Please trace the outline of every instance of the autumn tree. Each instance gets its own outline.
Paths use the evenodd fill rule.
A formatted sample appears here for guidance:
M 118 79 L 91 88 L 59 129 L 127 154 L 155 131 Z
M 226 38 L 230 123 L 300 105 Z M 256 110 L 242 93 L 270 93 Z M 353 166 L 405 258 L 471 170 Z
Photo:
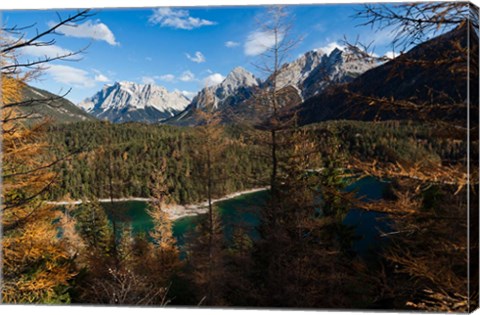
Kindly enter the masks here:
M 298 44 L 301 38 L 292 38 L 292 30 L 293 24 L 290 16 L 286 8 L 281 6 L 272 6 L 267 9 L 266 15 L 259 24 L 259 31 L 272 38 L 272 45 L 266 46 L 256 66 L 261 71 L 267 75 L 267 83 L 254 97 L 255 105 L 264 116 L 269 118 L 263 129 L 269 134 L 269 139 L 267 142 L 270 148 L 269 156 L 271 163 L 270 188 L 274 195 L 278 186 L 279 164 L 279 153 L 282 149 L 282 142 L 279 138 L 279 134 L 282 130 L 287 129 L 292 124 L 292 120 L 282 121 L 280 115 L 280 110 L 285 107 L 285 100 L 289 91 L 277 81 L 282 66 L 285 62 L 293 48 Z
M 154 174 L 151 189 L 153 201 L 151 203 L 148 213 L 152 219 L 154 226 L 150 234 L 153 243 L 150 251 L 153 256 L 150 266 L 146 267 L 151 269 L 150 274 L 155 274 L 155 282 L 158 286 L 166 289 L 171 284 L 172 278 L 182 265 L 180 261 L 179 251 L 176 243 L 176 239 L 173 234 L 173 223 L 167 208 L 174 205 L 170 192 L 170 188 L 166 185 L 168 176 L 167 169 L 167 160 L 163 159 L 156 173 Z M 138 267 L 142 267 L 141 263 Z
M 269 136 L 259 140 L 268 146 L 271 171 L 270 182 L 270 197 L 260 211 L 260 239 L 254 242 L 252 256 L 254 270 L 249 276 L 252 284 L 242 284 L 246 288 L 252 289 L 254 305 L 269 306 L 302 307 L 350 307 L 367 305 L 366 292 L 358 291 L 362 278 L 357 275 L 364 265 L 352 252 L 351 248 L 353 236 L 353 230 L 344 226 L 342 222 L 351 206 L 349 200 L 352 194 L 343 191 L 348 181 L 343 169 L 347 160 L 337 151 L 339 145 L 334 137 L 325 136 L 313 128 L 301 127 L 295 107 L 296 103 L 291 101 L 289 89 L 282 86 L 278 79 L 282 64 L 297 41 L 290 39 L 291 21 L 285 9 L 280 7 L 273 7 L 268 11 L 270 19 L 265 20 L 262 30 L 272 35 L 274 44 L 266 50 L 263 69 L 268 70 L 267 84 L 264 91 L 260 91 L 255 99 L 258 107 L 265 106 L 268 119 L 257 127 Z M 341 283 L 350 283 L 349 288 L 344 287 Z M 320 151 L 326 154 L 321 156 Z
M 204 193 L 208 209 L 207 219 L 200 223 L 191 237 L 192 241 L 188 249 L 188 257 L 190 278 L 196 284 L 199 303 L 206 305 L 224 305 L 223 299 L 224 255 L 225 242 L 220 215 L 213 205 L 213 199 L 222 195 L 224 190 L 223 185 L 226 179 L 225 174 L 223 156 L 226 144 L 223 126 L 220 123 L 220 113 L 213 108 L 213 96 L 208 88 L 205 98 L 206 108 L 195 113 L 200 124 L 197 128 L 198 143 L 195 149 L 199 163 L 199 167 L 196 175 L 203 179 Z
M 48 153 L 48 145 L 44 139 L 45 127 L 44 122 L 28 127 L 25 120 L 33 115 L 28 109 L 38 104 L 47 103 L 52 99 L 23 100 L 22 90 L 27 81 L 40 73 L 43 66 L 54 60 L 64 60 L 79 53 L 77 52 L 31 60 L 27 59 L 19 53 L 21 48 L 53 45 L 55 40 L 45 40 L 47 36 L 55 35 L 55 30 L 64 25 L 81 21 L 88 17 L 88 11 L 80 11 L 65 18 L 60 18 L 58 22 L 44 31 L 40 31 L 30 38 L 26 38 L 23 28 L 2 26 L 0 35 L 1 99 L 3 141 L 2 146 L 2 224 L 3 228 L 2 243 L 2 301 L 9 303 L 60 303 L 69 301 L 68 289 L 70 281 L 75 274 L 64 240 L 58 237 L 58 225 L 55 220 L 61 215 L 53 206 L 45 203 L 42 198 L 47 190 L 55 183 L 56 175 L 50 168 L 59 161 L 52 161 Z
M 117 223 L 117 231 L 114 231 L 103 207 L 97 202 L 83 203 L 78 209 L 78 227 L 80 234 L 88 245 L 88 252 L 84 252 L 82 258 L 86 258 L 83 276 L 79 281 L 77 288 L 77 298 L 74 302 L 109 304 L 136 305 L 165 305 L 169 303 L 169 290 L 172 278 L 179 269 L 181 265 L 175 239 L 172 230 L 172 225 L 167 208 L 172 202 L 166 182 L 166 159 L 163 159 L 157 171 L 152 176 L 151 190 L 153 199 L 148 209 L 148 213 L 152 219 L 154 226 L 149 235 L 135 235 L 130 225 Z
M 357 13 L 363 24 L 378 29 L 392 29 L 393 45 L 401 50 L 406 50 L 429 39 L 433 36 L 448 32 L 457 35 L 443 38 L 445 45 L 444 51 L 432 51 L 424 50 L 425 54 L 402 54 L 393 61 L 389 79 L 398 80 L 411 68 L 423 69 L 424 73 L 438 73 L 433 77 L 427 77 L 424 85 L 410 97 L 385 97 L 355 93 L 349 93 L 353 104 L 368 101 L 371 106 L 380 113 L 399 113 L 407 118 L 429 126 L 433 136 L 452 142 L 470 142 L 466 157 L 455 163 L 446 160 L 436 163 L 401 161 L 394 163 L 382 163 L 376 160 L 366 161 L 359 158 L 351 162 L 351 167 L 368 175 L 391 178 L 396 184 L 396 192 L 392 200 L 362 203 L 363 209 L 387 212 L 393 223 L 395 232 L 386 234 L 392 244 L 384 255 L 395 276 L 393 281 L 388 281 L 389 297 L 395 296 L 396 306 L 432 311 L 470 311 L 478 306 L 478 224 L 471 224 L 472 220 L 478 223 L 478 148 L 478 8 L 468 3 L 426 2 L 394 5 L 367 5 Z M 446 78 L 458 78 L 449 86 L 438 85 Z M 381 114 L 376 117 L 381 119 L 386 116 Z
M 345 184 L 339 182 L 345 180 L 341 173 L 337 173 L 330 159 L 337 158 L 337 162 L 341 163 L 341 156 L 321 156 L 318 139 L 312 129 L 297 127 L 290 131 L 289 139 L 290 149 L 284 151 L 281 159 L 282 173 L 281 182 L 275 196 L 279 201 L 267 203 L 261 210 L 260 240 L 255 242 L 253 256 L 256 273 L 252 274 L 254 287 L 258 288 L 256 303 L 263 306 L 306 307 L 351 307 L 362 305 L 365 301 L 366 292 L 359 292 L 358 288 L 361 278 L 357 275 L 364 266 L 351 252 L 352 233 L 347 231 L 342 222 L 350 206 L 347 201 L 348 193 L 341 191 Z M 341 283 L 349 283 L 348 289 Z M 324 165 L 323 169 L 318 166 Z
M 12 112 L 8 112 L 9 121 L 2 123 L 3 133 L 2 166 L 3 177 L 2 204 L 2 223 L 3 227 L 2 248 L 2 301 L 10 303 L 53 303 L 68 302 L 69 298 L 65 290 L 68 286 L 68 282 L 74 275 L 70 262 L 62 240 L 58 239 L 56 226 L 53 222 L 59 215 L 58 211 L 51 205 L 47 205 L 42 201 L 41 197 L 46 188 L 53 183 L 55 176 L 48 168 L 44 168 L 49 162 L 44 160 L 47 144 L 42 141 L 42 128 L 29 129 L 12 120 L 16 115 Z M 17 93 L 19 99 L 21 88 L 17 80 L 3 76 L 2 85 L 3 105 L 16 100 L 9 97 Z M 9 90 L 12 86 L 16 90 Z
M 158 253 L 159 249 L 154 247 L 144 235 L 134 235 L 129 225 L 119 226 L 120 235 L 115 257 L 105 257 L 100 254 L 92 255 L 85 267 L 86 268 L 75 289 L 75 303 L 100 304 L 137 305 L 166 305 L 170 302 L 168 298 L 170 285 L 170 277 L 174 269 L 173 260 L 166 261 L 166 256 L 164 250 L 161 257 Z
M 76 260 L 79 256 L 83 256 L 85 252 L 87 245 L 80 234 L 78 228 L 77 220 L 76 220 L 74 211 L 77 206 L 68 194 L 62 199 L 70 204 L 66 204 L 62 212 L 60 212 L 60 217 L 59 224 L 61 232 L 61 238 L 64 240 L 66 249 L 68 251 L 70 260 Z M 78 266 L 78 260 L 77 263 Z

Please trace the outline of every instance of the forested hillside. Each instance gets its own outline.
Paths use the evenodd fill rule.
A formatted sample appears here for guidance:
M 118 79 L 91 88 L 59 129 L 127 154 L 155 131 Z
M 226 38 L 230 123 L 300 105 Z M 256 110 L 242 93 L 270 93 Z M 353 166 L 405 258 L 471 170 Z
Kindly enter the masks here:
M 73 200 L 87 197 L 110 198 L 109 182 L 112 178 L 114 198 L 129 197 L 151 197 L 151 175 L 160 168 L 163 158 L 167 161 L 165 176 L 173 198 L 177 203 L 186 204 L 201 201 L 204 195 L 204 179 L 201 172 L 203 168 L 200 157 L 205 144 L 197 129 L 164 125 L 151 126 L 138 123 L 116 124 L 104 122 L 87 122 L 50 127 L 49 136 L 52 150 L 61 161 L 53 167 L 59 174 L 57 185 L 50 190 L 50 198 L 56 201 L 68 194 Z M 309 132 L 313 133 L 318 140 L 325 160 L 329 159 L 328 155 L 332 145 L 338 146 L 338 152 L 348 159 L 359 158 L 367 161 L 373 159 L 386 163 L 392 163 L 408 161 L 413 164 L 434 165 L 441 163 L 465 163 L 466 142 L 455 139 L 432 137 L 435 130 L 427 126 L 412 122 L 389 121 L 380 123 L 348 121 L 331 121 L 303 127 Z M 225 128 L 223 133 L 226 145 L 217 164 L 223 171 L 224 175 L 219 181 L 216 197 L 233 192 L 268 185 L 268 161 L 265 150 L 262 145 L 262 132 L 243 129 L 232 125 Z
M 202 173 L 203 166 L 201 159 L 205 143 L 195 129 L 161 125 L 153 126 L 138 123 L 124 124 L 114 124 L 103 122 L 91 122 L 52 127 L 49 133 L 52 146 L 59 159 L 69 156 L 55 166 L 61 178 L 51 193 L 51 199 L 60 199 L 68 193 L 71 198 L 78 199 L 88 196 L 100 198 L 110 197 L 109 184 L 111 177 L 114 188 L 114 197 L 151 197 L 150 185 L 152 180 L 151 175 L 160 169 L 163 158 L 168 162 L 165 176 L 172 195 L 176 202 L 184 204 L 202 200 L 204 185 Z M 259 152 L 258 146 L 254 142 L 247 145 L 245 135 L 231 127 L 225 130 L 225 149 L 222 153 L 221 166 L 224 174 L 218 187 L 217 196 L 262 185 L 262 178 L 267 176 L 267 161 Z

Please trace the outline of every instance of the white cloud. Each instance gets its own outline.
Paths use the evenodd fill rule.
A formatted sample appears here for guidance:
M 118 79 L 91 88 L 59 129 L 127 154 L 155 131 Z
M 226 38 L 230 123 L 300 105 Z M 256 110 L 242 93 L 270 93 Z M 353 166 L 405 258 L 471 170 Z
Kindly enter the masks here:
M 179 78 L 180 81 L 186 82 L 190 82 L 195 80 L 195 76 L 192 72 L 187 70 L 186 72 L 185 70 Z
M 229 48 L 233 48 L 238 46 L 241 45 L 237 42 L 233 41 L 226 41 L 225 43 L 225 47 Z
M 192 100 L 197 94 L 197 92 L 195 92 L 183 90 L 181 91 L 177 90 L 175 90 L 179 92 L 190 100 Z
M 397 57 L 398 55 L 399 54 L 393 51 L 389 51 L 385 53 L 384 56 L 390 59 L 393 59 Z
M 103 82 L 103 83 L 111 81 L 109 78 L 102 74 L 96 74 L 94 78 L 95 81 L 99 82 Z
M 206 58 L 205 57 L 200 51 L 196 51 L 194 55 L 194 56 L 189 55 L 191 54 L 186 53 L 187 58 L 192 61 L 196 63 L 201 63 L 206 62 Z
M 141 79 L 142 83 L 145 84 L 155 84 L 155 78 L 153 77 L 147 76 L 143 76 Z
M 100 82 L 104 83 L 112 81 L 100 71 L 96 69 L 92 69 L 92 70 L 95 74 L 94 79 L 96 82 Z
M 159 79 L 166 82 L 171 82 L 175 81 L 175 76 L 172 74 L 164 74 L 166 75 L 162 75 L 157 78 Z
M 321 47 L 318 49 L 324 52 L 324 53 L 329 54 L 334 50 L 337 49 L 342 50 L 346 49 L 344 48 L 346 47 L 339 44 L 336 42 L 332 42 L 323 47 Z
M 269 31 L 254 31 L 248 35 L 247 39 L 244 46 L 244 53 L 249 56 L 255 56 L 263 53 L 275 45 L 275 36 L 273 32 Z M 283 34 L 279 34 L 278 41 L 280 43 L 283 39 Z
M 28 46 L 21 48 L 20 53 L 26 55 L 37 57 L 48 58 L 54 58 L 68 55 L 73 53 L 73 52 L 67 49 L 60 47 L 56 45 L 49 45 L 45 46 Z
M 190 30 L 204 26 L 215 25 L 216 22 L 204 19 L 197 18 L 191 17 L 188 10 L 184 10 L 167 8 L 159 8 L 154 10 L 152 15 L 150 16 L 149 21 L 154 24 L 158 24 L 163 27 L 170 27 L 175 29 L 179 29 Z
M 120 44 L 115 40 L 114 35 L 107 25 L 106 25 L 98 20 L 94 22 L 88 21 L 81 24 L 67 25 L 63 25 L 56 29 L 57 32 L 70 37 L 83 38 L 91 38 L 91 39 L 104 41 L 111 45 L 115 46 Z M 47 24 L 51 27 L 57 23 L 54 22 L 50 22 Z
M 225 79 L 225 77 L 219 73 L 214 73 L 204 78 L 203 81 L 205 86 L 211 86 L 219 84 Z
M 95 86 L 95 78 L 92 78 L 87 71 L 69 66 L 61 65 L 55 65 L 51 64 L 45 71 L 57 82 L 70 85 L 77 87 L 90 88 Z

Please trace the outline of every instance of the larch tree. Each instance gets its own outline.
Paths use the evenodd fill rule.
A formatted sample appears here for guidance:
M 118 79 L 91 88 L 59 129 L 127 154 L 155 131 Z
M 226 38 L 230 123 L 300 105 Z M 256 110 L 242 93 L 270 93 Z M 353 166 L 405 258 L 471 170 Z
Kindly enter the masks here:
M 176 239 L 173 233 L 173 223 L 167 208 L 174 205 L 173 200 L 170 194 L 170 189 L 167 185 L 167 159 L 162 159 L 160 167 L 153 176 L 151 187 L 151 191 L 153 200 L 148 211 L 149 216 L 151 217 L 154 225 L 153 230 L 149 233 L 153 243 L 151 252 L 153 255 L 153 259 L 150 264 L 149 268 L 153 268 L 153 273 L 156 274 L 155 281 L 161 288 L 166 289 L 170 284 L 172 278 L 182 265 L 180 260 L 179 251 L 176 243 Z
M 392 29 L 393 45 L 401 50 L 406 50 L 429 39 L 433 36 L 449 31 L 456 32 L 457 36 L 444 39 L 449 48 L 444 51 L 429 52 L 416 58 L 409 58 L 407 54 L 401 54 L 392 62 L 396 63 L 390 78 L 401 78 L 404 71 L 410 67 L 420 67 L 426 71 L 434 69 L 444 69 L 443 77 L 434 77 L 420 89 L 429 91 L 428 102 L 416 96 L 405 99 L 389 98 L 351 93 L 352 100 L 360 102 L 367 101 L 380 112 L 402 113 L 412 120 L 420 121 L 431 128 L 433 136 L 442 138 L 446 141 L 464 143 L 468 149 L 464 158 L 457 162 L 445 160 L 435 164 L 415 163 L 400 160 L 396 163 L 382 163 L 378 161 L 362 161 L 361 157 L 351 162 L 351 167 L 371 176 L 391 178 L 397 185 L 394 199 L 377 202 L 364 202 L 359 205 L 365 209 L 387 212 L 393 223 L 394 232 L 385 234 L 392 244 L 386 252 L 385 257 L 394 275 L 382 284 L 388 287 L 384 298 L 394 299 L 397 307 L 434 311 L 468 312 L 478 306 L 478 84 L 479 69 L 478 64 L 478 8 L 466 2 L 426 2 L 391 5 L 367 5 L 357 13 L 363 24 L 381 30 Z M 455 77 L 467 84 L 460 90 L 455 86 L 443 87 L 436 84 L 445 77 Z
M 289 128 L 292 124 L 292 120 L 283 121 L 280 116 L 282 107 L 284 109 L 285 98 L 288 93 L 278 82 L 278 77 L 282 66 L 285 62 L 293 48 L 300 42 L 301 38 L 292 38 L 292 30 L 293 24 L 291 18 L 286 8 L 281 6 L 272 6 L 267 9 L 266 15 L 259 23 L 259 32 L 261 32 L 271 39 L 272 44 L 264 47 L 261 55 L 256 67 L 268 77 L 266 86 L 259 90 L 254 97 L 255 105 L 261 113 L 268 117 L 268 122 L 264 128 L 269 135 L 269 139 L 267 142 L 270 148 L 269 158 L 271 162 L 270 187 L 272 194 L 274 195 L 278 186 L 279 166 L 279 155 L 282 148 L 282 140 L 278 138 L 281 131 Z
M 344 193 L 345 181 L 343 172 L 338 170 L 343 166 L 341 156 L 335 152 L 337 144 L 313 128 L 300 127 L 297 114 L 296 103 L 292 103 L 289 89 L 282 86 L 278 79 L 281 68 L 288 54 L 299 40 L 291 39 L 292 22 L 287 10 L 281 7 L 271 7 L 260 30 L 272 35 L 273 46 L 265 48 L 267 52 L 262 56 L 265 65 L 259 66 L 269 75 L 265 89 L 256 95 L 257 107 L 264 106 L 267 110 L 267 121 L 257 126 L 267 134 L 269 140 L 261 139 L 268 146 L 271 171 L 270 184 L 270 197 L 260 211 L 261 222 L 259 227 L 260 239 L 254 242 L 252 257 L 255 272 L 251 276 L 253 285 L 245 287 L 255 287 L 254 303 L 263 306 L 308 307 L 351 307 L 357 303 L 362 306 L 362 293 L 357 290 L 360 285 L 360 278 L 355 275 L 365 266 L 351 254 L 352 231 L 343 228 L 342 222 L 349 208 L 347 200 L 351 194 Z M 330 155 L 321 156 L 320 151 L 327 152 L 334 150 Z M 348 282 L 353 284 L 347 288 L 341 284 Z
M 191 278 L 197 287 L 199 303 L 207 305 L 221 305 L 225 303 L 223 298 L 224 292 L 223 288 L 224 276 L 224 255 L 225 243 L 220 214 L 213 204 L 213 199 L 223 193 L 222 185 L 225 181 L 223 155 L 225 148 L 224 129 L 220 122 L 219 112 L 213 109 L 213 97 L 211 91 L 207 89 L 205 110 L 196 111 L 197 119 L 201 122 L 197 129 L 197 134 L 200 142 L 196 150 L 200 164 L 197 175 L 202 178 L 208 210 L 207 219 L 199 224 L 193 236 L 195 237 L 188 249 L 189 253 L 188 259 L 191 269 Z
M 258 289 L 256 303 L 263 306 L 306 307 L 351 307 L 362 305 L 364 301 L 363 292 L 358 291 L 361 278 L 357 275 L 364 266 L 351 252 L 351 234 L 346 233 L 342 222 L 350 205 L 341 198 L 347 198 L 348 193 L 340 191 L 344 186 L 338 183 L 345 178 L 334 172 L 335 168 L 330 163 L 330 159 L 335 158 L 340 162 L 340 156 L 321 157 L 319 143 L 313 130 L 297 127 L 290 131 L 289 139 L 290 149 L 284 151 L 281 159 L 282 171 L 281 183 L 276 194 L 277 202 L 268 202 L 262 211 L 262 220 L 259 229 L 261 239 L 255 242 L 253 255 L 256 273 L 253 281 Z M 323 170 L 318 169 L 323 164 Z M 348 287 L 342 284 L 349 283 Z
M 39 99 L 24 101 L 22 90 L 28 80 L 41 73 L 42 67 L 55 60 L 59 61 L 77 55 L 81 51 L 33 60 L 28 60 L 20 54 L 21 48 L 53 45 L 56 41 L 44 39 L 55 34 L 55 30 L 64 25 L 81 21 L 89 16 L 87 9 L 60 19 L 55 25 L 27 39 L 22 28 L 2 26 L 0 36 L 1 99 L 2 141 L 2 210 L 1 223 L 3 228 L 2 241 L 2 264 L 1 301 L 9 303 L 57 303 L 68 302 L 70 298 L 67 292 L 69 282 L 75 274 L 66 244 L 58 235 L 56 220 L 61 215 L 54 207 L 45 203 L 42 198 L 47 190 L 55 183 L 56 175 L 50 168 L 58 161 L 52 161 L 48 153 L 48 145 L 44 139 L 45 122 L 30 126 L 25 121 L 33 115 L 27 110 L 33 106 L 52 101 L 52 99 Z
M 93 254 L 87 267 L 88 271 L 84 280 L 80 285 L 80 302 L 128 305 L 166 305 L 170 303 L 170 288 L 173 276 L 177 273 L 182 265 L 172 228 L 172 224 L 167 207 L 173 203 L 167 183 L 167 159 L 162 159 L 158 168 L 152 175 L 150 187 L 152 198 L 147 211 L 153 222 L 153 228 L 148 235 L 135 235 L 131 226 L 117 224 L 117 233 L 121 234 L 114 237 L 119 241 L 114 240 L 113 231 L 104 213 L 101 217 L 98 213 L 97 218 L 102 218 L 99 223 L 91 222 L 87 225 L 91 227 L 85 234 L 86 238 L 91 242 L 95 239 L 94 235 L 106 235 L 105 239 L 111 246 Z M 85 211 L 81 211 L 86 220 L 93 217 Z M 84 220 L 78 220 L 80 224 L 80 230 L 85 231 Z M 113 247 L 113 242 L 117 242 L 115 251 Z M 108 229 L 95 230 L 103 226 Z

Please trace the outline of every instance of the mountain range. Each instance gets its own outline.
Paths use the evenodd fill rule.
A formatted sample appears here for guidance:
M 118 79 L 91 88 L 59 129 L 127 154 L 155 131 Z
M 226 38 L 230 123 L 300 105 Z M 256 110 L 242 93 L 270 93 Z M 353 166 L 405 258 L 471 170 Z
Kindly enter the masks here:
M 424 120 L 435 118 L 446 120 L 459 120 L 464 122 L 467 116 L 467 106 L 463 106 L 469 98 L 470 105 L 478 107 L 479 98 L 478 93 L 479 80 L 478 75 L 466 80 L 469 76 L 466 55 L 463 49 L 468 49 L 470 58 L 478 60 L 478 34 L 472 30 L 468 33 L 466 24 L 418 45 L 407 52 L 388 62 L 367 71 L 347 84 L 333 86 L 329 90 L 308 99 L 298 107 L 302 122 L 306 124 L 320 121 L 344 119 L 363 120 L 411 119 Z M 471 93 L 467 95 L 469 89 Z
M 474 31 L 467 32 L 467 25 L 458 28 L 418 45 L 407 52 L 388 62 L 378 63 L 372 58 L 363 59 L 346 50 L 336 49 L 328 53 L 321 50 L 312 50 L 283 65 L 278 72 L 276 86 L 282 97 L 279 103 L 287 109 L 293 108 L 300 118 L 302 125 L 327 120 L 348 119 L 363 120 L 386 119 L 424 119 L 423 114 L 448 119 L 465 119 L 465 106 L 458 106 L 455 110 L 441 111 L 441 104 L 464 103 L 469 98 L 472 103 L 478 104 L 478 94 L 467 95 L 467 84 L 478 86 L 478 77 L 467 80 L 461 48 L 469 48 L 472 56 L 478 56 L 478 34 Z M 203 88 L 191 101 L 179 91 L 169 92 L 163 87 L 152 84 L 138 84 L 130 82 L 117 82 L 112 85 L 105 85 L 101 91 L 76 106 L 67 100 L 42 90 L 31 87 L 25 88 L 24 97 L 51 99 L 35 109 L 34 117 L 53 117 L 57 120 L 67 122 L 96 119 L 105 119 L 117 123 L 133 121 L 179 125 L 197 125 L 196 112 L 200 110 L 218 111 L 224 123 L 235 122 L 240 119 L 244 122 L 257 123 L 268 117 L 268 113 L 258 109 L 258 95 L 272 84 L 272 77 L 267 77 L 264 82 L 240 66 L 232 70 L 221 83 Z M 412 101 L 423 109 L 419 111 L 417 107 L 415 115 L 401 106 L 391 109 L 395 102 L 401 102 L 405 105 Z M 451 49 L 457 44 L 461 49 Z M 290 115 L 286 109 L 283 114 Z
M 377 66 L 375 62 L 358 58 L 352 58 L 349 53 L 336 48 L 331 53 L 326 53 L 321 50 L 309 51 L 290 63 L 283 64 L 276 77 L 276 86 L 283 96 L 280 102 L 284 105 L 296 105 L 321 92 L 330 85 L 349 82 L 367 70 Z M 224 122 L 230 122 L 236 119 L 252 122 L 257 122 L 264 113 L 253 107 L 255 100 L 253 96 L 272 84 L 273 77 L 269 77 L 263 82 L 242 67 L 236 67 L 220 84 L 202 89 L 193 100 L 191 104 L 180 114 L 164 122 L 171 124 L 186 125 L 195 125 L 195 110 L 204 110 L 209 102 L 214 111 L 219 111 Z
M 103 89 L 90 98 L 88 98 L 77 105 L 88 113 L 97 118 L 102 120 L 106 119 L 112 122 L 117 123 L 136 121 L 152 123 L 157 123 L 174 116 L 182 111 L 191 101 L 179 91 L 169 92 L 163 87 L 152 84 L 138 84 L 131 82 L 117 82 L 112 85 L 105 85 Z

